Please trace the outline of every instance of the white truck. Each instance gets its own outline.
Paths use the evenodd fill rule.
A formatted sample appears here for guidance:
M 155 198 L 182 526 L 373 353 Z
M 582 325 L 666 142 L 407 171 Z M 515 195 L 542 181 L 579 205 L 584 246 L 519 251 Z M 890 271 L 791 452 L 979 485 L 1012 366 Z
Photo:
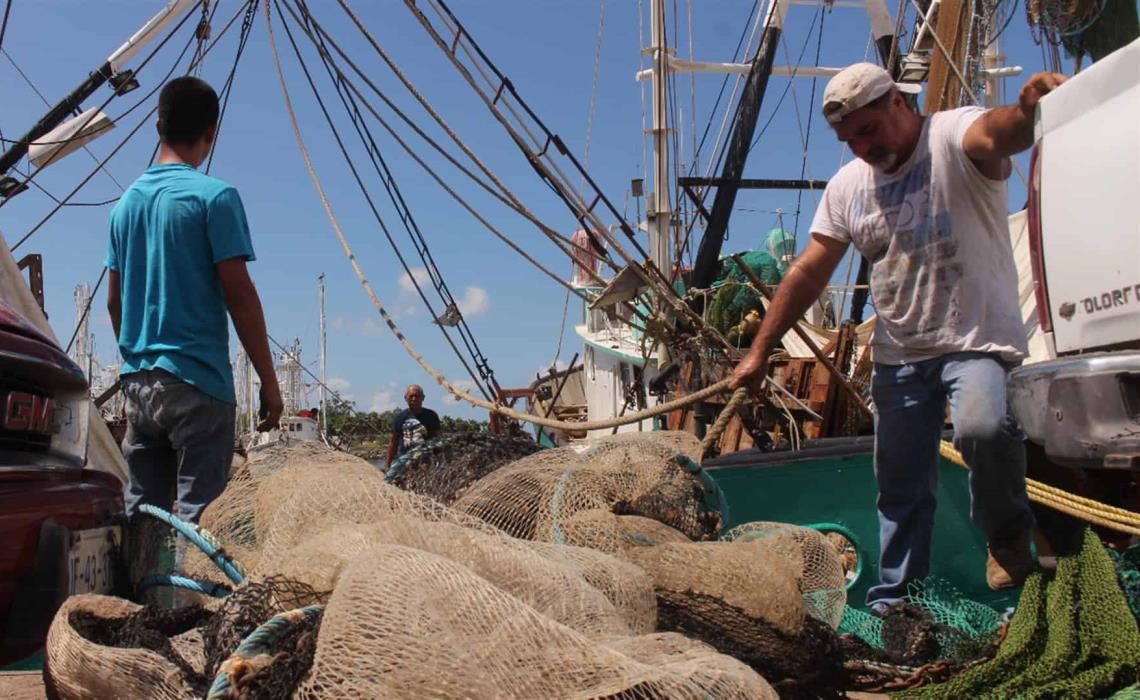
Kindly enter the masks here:
M 1060 465 L 1079 468 L 1140 470 L 1140 43 L 1139 39 L 1097 62 L 1041 100 L 1036 125 L 1036 144 L 1032 158 L 1028 214 L 1028 237 L 1039 326 L 1034 362 L 1011 372 L 1009 387 L 1011 407 L 1030 440 L 1041 446 L 1049 459 Z

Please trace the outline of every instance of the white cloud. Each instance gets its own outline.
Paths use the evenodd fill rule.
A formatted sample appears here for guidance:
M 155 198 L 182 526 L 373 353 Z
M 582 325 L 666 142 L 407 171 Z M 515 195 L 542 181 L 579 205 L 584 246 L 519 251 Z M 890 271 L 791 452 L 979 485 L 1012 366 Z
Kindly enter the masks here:
M 469 318 L 484 314 L 489 310 L 490 304 L 489 296 L 486 290 L 477 286 L 471 285 L 466 288 L 463 298 L 457 301 L 457 306 L 465 318 Z
M 341 394 L 351 388 L 352 384 L 349 380 L 341 377 L 330 377 L 326 382 L 327 386 L 331 389 Z
M 375 336 L 383 335 L 386 331 L 385 325 L 379 322 L 374 317 L 367 317 L 360 319 L 350 319 L 343 316 L 338 316 L 333 319 L 332 326 L 334 330 L 354 335 Z
M 415 282 L 422 286 L 430 282 L 430 277 L 426 268 L 422 267 L 414 267 L 410 269 L 411 275 L 406 272 L 402 274 L 398 280 L 398 284 L 403 291 L 413 295 L 416 291 L 416 287 L 413 283 L 413 277 Z
M 368 410 L 375 412 L 381 412 L 395 408 L 400 405 L 399 401 L 401 394 L 399 390 L 393 387 L 389 387 L 375 392 L 372 397 L 371 405 Z
M 477 394 L 478 390 L 474 381 L 470 379 L 450 379 L 449 381 L 452 386 L 471 394 Z M 442 395 L 441 403 L 447 405 L 457 405 L 465 402 L 440 387 Z

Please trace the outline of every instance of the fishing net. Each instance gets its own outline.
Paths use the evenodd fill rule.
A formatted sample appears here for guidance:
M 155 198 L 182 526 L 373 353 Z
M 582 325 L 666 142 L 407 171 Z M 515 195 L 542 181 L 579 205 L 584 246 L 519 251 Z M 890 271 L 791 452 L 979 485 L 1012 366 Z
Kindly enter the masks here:
M 710 644 L 719 650 L 745 662 L 780 687 L 790 685 L 818 690 L 837 686 L 840 661 L 832 628 L 808 615 L 802 589 L 803 551 L 793 532 L 787 531 L 749 540 L 669 544 L 627 550 L 623 555 L 647 571 L 653 580 L 658 606 L 658 629 L 676 631 Z
M 601 562 L 610 565 L 610 581 L 627 580 L 626 595 L 613 595 L 622 607 L 614 604 L 602 591 L 587 581 L 579 564 L 555 551 L 535 551 L 529 543 L 448 523 L 432 522 L 414 518 L 394 518 L 379 523 L 335 527 L 308 538 L 281 556 L 263 559 L 263 568 L 309 583 L 317 588 L 332 589 L 346 564 L 380 546 L 403 545 L 445 557 L 462 565 L 491 584 L 511 594 L 541 614 L 587 636 L 606 637 L 649 632 L 655 627 L 654 604 L 647 576 L 633 566 L 612 560 Z M 630 595 L 640 592 L 639 600 Z
M 622 639 L 612 647 L 580 634 L 548 618 L 456 562 L 425 551 L 396 545 L 383 545 L 361 554 L 345 567 L 325 611 L 312 670 L 295 694 L 295 698 L 359 697 L 422 697 L 445 698 L 494 697 L 539 698 L 553 697 L 634 698 L 775 698 L 771 686 L 745 665 L 704 646 L 667 637 L 659 643 L 653 638 Z
M 904 697 L 943 698 L 981 697 L 1066 698 L 1103 697 L 1136 684 L 1140 670 L 1140 634 L 1117 582 L 1115 567 L 1103 546 L 1090 530 L 1086 530 L 1080 555 L 1060 558 L 1055 574 L 1036 573 L 1027 580 L 1016 611 L 995 657 L 946 682 L 908 693 Z
M 1122 552 L 1108 551 L 1113 560 L 1116 567 L 1118 582 L 1128 602 L 1129 607 L 1134 617 L 1140 622 L 1140 543 L 1135 543 Z
M 536 452 L 540 447 L 527 436 L 494 435 L 487 433 L 457 433 L 436 438 L 412 449 L 393 462 L 386 475 L 386 480 L 397 486 L 434 499 L 445 504 L 453 503 L 469 485 L 501 466 Z
M 814 529 L 772 522 L 757 521 L 739 525 L 724 533 L 722 539 L 728 541 L 757 541 L 774 536 L 788 536 L 799 546 L 801 557 L 800 588 L 806 607 L 806 614 L 826 624 L 832 629 L 838 628 L 846 606 L 847 599 L 846 588 L 847 580 L 842 557 L 846 553 L 847 541 L 841 538 L 833 538 Z
M 202 637 L 192 629 L 202 622 L 202 610 L 186 609 L 161 618 L 151 610 L 125 600 L 97 595 L 77 595 L 66 600 L 52 621 L 46 644 L 44 670 L 45 686 L 50 696 L 70 700 L 101 700 L 105 698 L 180 700 L 201 697 L 206 690 L 201 650 L 196 648 Z M 191 639 L 177 639 L 185 634 Z
M 584 512 L 601 510 L 620 515 L 633 515 L 658 521 L 694 540 L 715 539 L 727 514 L 723 496 L 710 477 L 692 459 L 700 450 L 693 437 L 683 434 L 666 434 L 665 441 L 656 437 L 662 433 L 616 435 L 604 438 L 583 449 L 572 447 L 544 450 L 498 469 L 471 486 L 454 505 L 456 510 L 478 517 L 515 537 L 557 543 L 567 543 L 566 523 Z M 621 550 L 627 539 L 615 520 L 612 528 L 597 528 L 589 542 L 579 536 L 575 543 L 610 552 Z

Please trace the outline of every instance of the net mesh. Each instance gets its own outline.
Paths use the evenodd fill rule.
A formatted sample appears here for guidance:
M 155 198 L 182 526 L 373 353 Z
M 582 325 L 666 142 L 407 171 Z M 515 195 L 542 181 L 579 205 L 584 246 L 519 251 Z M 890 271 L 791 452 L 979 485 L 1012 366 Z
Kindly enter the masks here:
M 388 470 L 386 478 L 390 483 L 446 504 L 452 503 L 474 482 L 503 465 L 536 452 L 540 447 L 527 436 L 496 435 L 487 433 L 459 433 L 439 437 L 409 451 L 394 462 Z
M 790 537 L 799 547 L 802 566 L 800 585 L 808 615 L 826 624 L 832 629 L 838 628 L 846 607 L 847 596 L 846 591 L 847 577 L 842 557 L 846 552 L 846 540 L 825 535 L 811 528 L 801 527 L 779 523 L 758 521 L 739 525 L 725 533 L 721 539 L 732 541 L 757 541 L 773 536 Z
M 807 528 L 764 522 L 744 524 L 715 540 L 721 514 L 719 494 L 685 461 L 699 446 L 687 436 L 655 445 L 646 436 L 618 437 L 583 447 L 535 453 L 491 471 L 465 489 L 453 507 L 386 482 L 382 473 L 362 460 L 309 445 L 270 448 L 236 468 L 226 491 L 201 517 L 224 551 L 243 562 L 249 577 L 226 599 L 168 617 L 125 601 L 97 596 L 76 596 L 56 616 L 49 637 L 46 674 L 59 697 L 200 697 L 219 667 L 227 670 L 233 697 L 473 697 L 708 698 L 821 697 L 852 687 L 895 690 L 962 676 L 924 691 L 940 697 L 972 697 L 996 687 L 1007 696 L 1033 696 L 1039 686 L 1069 697 L 1094 697 L 1134 684 L 1140 657 L 1136 628 L 1121 632 L 1119 618 L 1133 622 L 1112 562 L 1098 544 L 1065 561 L 1049 584 L 1033 578 L 997 658 L 976 641 L 996 639 L 997 613 L 964 600 L 944 583 L 928 582 L 882 619 L 860 619 L 857 611 L 844 611 L 846 542 Z M 252 631 L 274 615 L 316 603 L 326 604 L 322 614 L 277 640 L 273 651 L 241 664 L 222 663 Z M 183 562 L 193 578 L 225 581 L 206 557 L 193 552 Z M 835 635 L 858 627 L 863 641 Z
M 994 659 L 966 671 L 947 683 L 916 690 L 907 697 L 942 698 L 980 697 L 1069 698 L 1101 697 L 1135 684 L 1140 673 L 1140 633 L 1134 623 L 1125 598 L 1117 584 L 1114 564 L 1095 535 L 1088 529 L 1079 555 L 1060 559 L 1054 575 L 1034 574 L 1026 582 L 1017 609 Z
M 545 450 L 504 466 L 472 485 L 454 505 L 457 510 L 477 517 L 515 537 L 563 544 L 567 542 L 567 523 L 588 511 L 604 511 L 620 515 L 635 515 L 661 522 L 693 540 L 713 540 L 719 532 L 724 516 L 714 489 L 688 466 L 701 448 L 688 433 L 649 434 L 620 434 L 597 441 L 586 448 L 570 447 Z M 588 517 L 596 527 L 579 529 L 575 543 L 614 553 L 628 544 L 618 520 L 608 520 L 610 527 L 597 527 L 608 521 L 597 514 Z M 583 539 L 586 530 L 592 532 L 590 539 Z

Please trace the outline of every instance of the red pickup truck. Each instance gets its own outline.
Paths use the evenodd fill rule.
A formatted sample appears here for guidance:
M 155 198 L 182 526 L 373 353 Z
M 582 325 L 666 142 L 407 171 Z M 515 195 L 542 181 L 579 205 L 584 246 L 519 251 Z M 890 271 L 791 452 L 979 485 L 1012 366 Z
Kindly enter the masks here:
M 13 309 L 0 302 L 0 666 L 32 654 L 43 645 L 52 617 L 67 595 L 84 592 L 111 592 L 115 586 L 124 509 L 121 482 L 110 474 L 85 468 L 90 402 L 88 385 L 82 371 L 58 346 Z

